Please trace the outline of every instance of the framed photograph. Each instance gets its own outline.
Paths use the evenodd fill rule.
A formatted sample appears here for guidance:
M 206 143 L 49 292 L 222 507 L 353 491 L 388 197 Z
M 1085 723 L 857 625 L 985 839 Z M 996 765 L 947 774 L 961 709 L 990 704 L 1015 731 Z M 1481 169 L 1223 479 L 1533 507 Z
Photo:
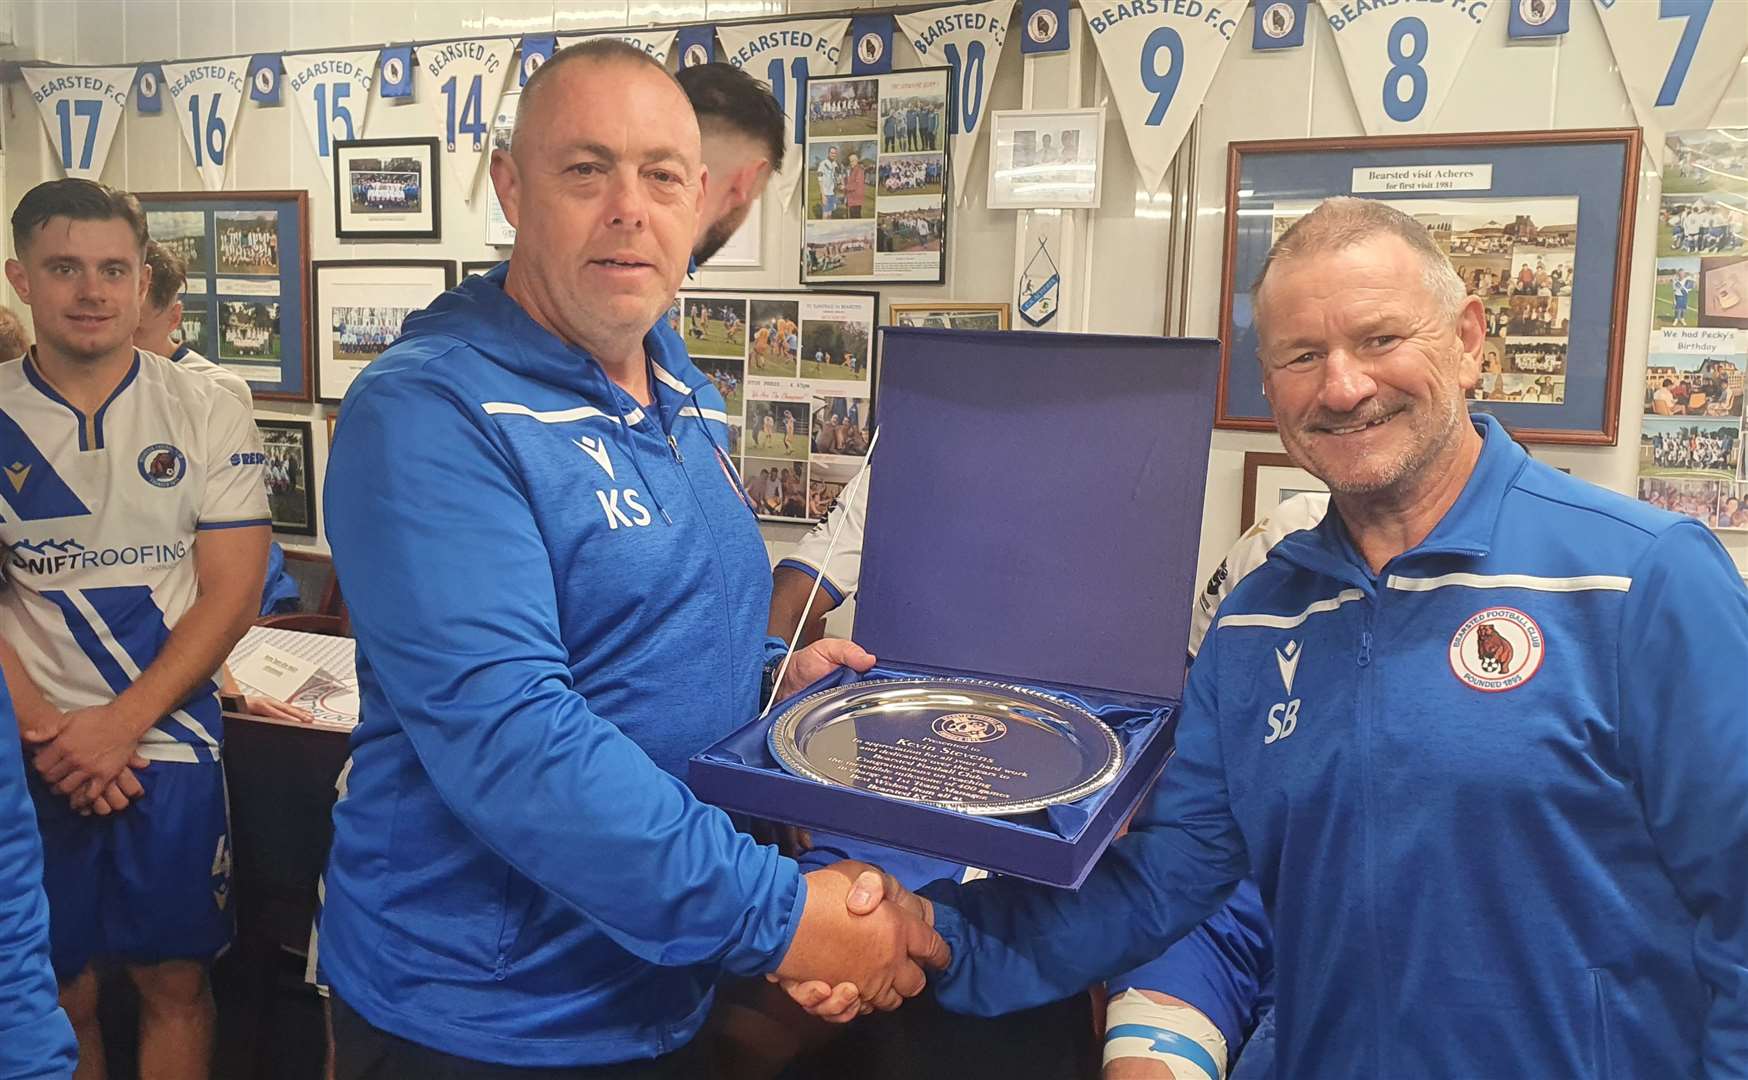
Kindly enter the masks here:
M 748 204 L 746 216 L 732 234 L 720 240 L 721 246 L 707 257 L 710 269 L 724 267 L 743 267 L 754 268 L 762 266 L 763 212 L 763 196 Z M 711 240 L 714 244 L 719 238 L 712 236 Z
M 332 409 L 325 412 L 326 434 L 330 447 L 332 443 L 338 418 L 338 409 Z
M 1097 108 L 1046 111 L 996 111 L 991 114 L 991 150 L 988 197 L 990 209 L 1025 209 L 1048 208 L 1087 209 L 1098 208 L 1103 150 L 1104 109 Z
M 483 275 L 498 266 L 503 260 L 485 260 L 483 261 L 461 261 L 460 266 L 460 278 L 465 279 L 472 276 Z
M 1004 302 L 982 303 L 944 301 L 940 302 L 899 303 L 895 301 L 889 305 L 890 324 L 898 326 L 983 330 L 1008 330 L 1010 320 L 1010 305 Z
M 256 400 L 310 401 L 312 390 L 311 357 L 306 336 L 309 266 L 306 193 L 301 191 L 227 191 L 219 192 L 139 192 L 150 234 L 184 259 L 188 280 L 181 297 L 184 307 L 182 338 L 193 350 L 245 378 Z
M 274 531 L 314 537 L 317 531 L 312 424 L 307 421 L 256 419 L 266 458 L 265 480 Z
M 1267 515 L 1282 502 L 1298 494 L 1309 492 L 1327 493 L 1328 487 L 1310 473 L 1295 465 L 1286 453 L 1247 451 L 1244 456 L 1243 484 L 1240 511 L 1240 533 L 1249 530 L 1254 523 Z
M 870 75 L 813 78 L 806 83 L 803 221 L 800 280 L 804 284 L 862 282 L 943 283 L 945 276 L 949 198 L 950 69 L 943 67 Z
M 404 319 L 456 284 L 456 264 L 449 260 L 345 260 L 316 262 L 313 266 L 312 291 L 312 331 L 316 340 L 316 384 L 318 401 L 338 404 L 358 374 L 399 335 Z
M 681 292 L 666 316 L 685 341 L 694 364 L 710 379 L 726 403 L 730 453 L 752 506 L 763 520 L 812 522 L 822 518 L 839 490 L 862 466 L 871 440 L 876 372 L 878 296 L 873 292 L 685 290 Z
M 499 247 L 514 246 L 516 228 L 508 222 L 488 174 L 481 182 L 485 199 L 485 239 L 487 244 Z M 508 151 L 521 95 L 520 90 L 504 93 L 500 98 L 496 116 L 491 127 L 492 148 Z
M 332 156 L 337 238 L 345 240 L 385 240 L 439 239 L 441 234 L 440 175 L 437 138 L 341 140 L 334 144 Z
M 1424 223 L 1471 293 L 1484 299 L 1488 329 L 1480 384 L 1470 393 L 1472 410 L 1492 413 L 1523 442 L 1612 445 L 1617 441 L 1624 329 L 1641 136 L 1636 128 L 1243 142 L 1230 144 L 1221 309 L 1222 369 L 1217 394 L 1216 426 L 1229 429 L 1270 430 L 1275 426 L 1261 384 L 1250 287 L 1274 241 L 1324 198 L 1341 194 L 1388 200 Z

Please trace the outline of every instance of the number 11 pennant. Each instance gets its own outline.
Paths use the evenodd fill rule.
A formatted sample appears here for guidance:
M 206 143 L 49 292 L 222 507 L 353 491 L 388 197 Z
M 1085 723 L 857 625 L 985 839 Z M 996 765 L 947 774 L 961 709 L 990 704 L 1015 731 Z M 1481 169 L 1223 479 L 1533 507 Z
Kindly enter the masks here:
M 481 157 L 489 150 L 490 126 L 510 73 L 510 59 L 515 43 L 509 39 L 487 38 L 419 46 L 419 62 L 427 79 L 418 95 L 434 109 L 443 137 L 444 148 L 465 201 L 471 203 Z
M 1183 7 L 1198 14 L 1178 14 L 1176 9 L 1142 13 L 1132 4 L 1088 5 L 1084 11 L 1120 113 L 1144 188 L 1155 194 L 1197 111 L 1237 28 L 1242 2 L 1227 8 L 1205 3 Z

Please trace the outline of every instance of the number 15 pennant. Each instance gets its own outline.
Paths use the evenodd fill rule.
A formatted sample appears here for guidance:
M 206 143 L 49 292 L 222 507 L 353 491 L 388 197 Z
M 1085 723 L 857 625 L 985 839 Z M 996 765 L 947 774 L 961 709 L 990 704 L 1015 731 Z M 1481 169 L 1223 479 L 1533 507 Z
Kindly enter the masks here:
M 335 142 L 362 138 L 365 130 L 377 56 L 375 49 L 348 53 L 295 54 L 285 57 L 286 85 L 298 104 L 315 153 L 325 168 Z
M 419 94 L 434 110 L 443 135 L 444 148 L 465 200 L 471 204 L 481 157 L 489 150 L 489 130 L 510 72 L 509 59 L 516 43 L 508 39 L 488 38 L 419 46 L 419 61 L 427 80 Z
M 1245 4 L 1241 0 L 1228 8 L 1207 2 L 1191 5 L 1173 5 L 1171 10 L 1137 11 L 1138 5 L 1090 4 L 1083 9 L 1119 109 L 1142 183 L 1150 194 L 1156 193 L 1173 158 L 1199 108 L 1236 29 Z M 1178 14 L 1179 9 L 1196 14 Z

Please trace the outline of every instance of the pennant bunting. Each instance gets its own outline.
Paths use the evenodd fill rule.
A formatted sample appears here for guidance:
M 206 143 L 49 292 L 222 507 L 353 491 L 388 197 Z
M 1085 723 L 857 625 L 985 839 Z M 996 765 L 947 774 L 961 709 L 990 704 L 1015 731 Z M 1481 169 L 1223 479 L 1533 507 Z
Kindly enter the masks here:
M 281 54 L 256 54 L 251 60 L 248 75 L 250 86 L 249 99 L 257 105 L 267 107 L 278 106 L 281 102 Z
M 39 112 L 53 150 L 53 156 L 66 176 L 94 180 L 100 177 L 120 121 L 135 74 L 133 68 L 92 68 L 22 67 L 21 73 Z
M 156 115 L 162 112 L 162 97 L 163 73 L 161 64 L 149 63 L 139 65 L 135 82 L 135 94 L 136 106 L 142 115 Z
M 1068 0 L 1024 0 L 1022 8 L 1022 23 L 1024 31 L 1021 41 L 1022 53 L 1027 55 L 1063 52 L 1069 49 L 1068 12 Z
M 413 67 L 411 46 L 390 46 L 382 49 L 379 56 L 380 74 L 379 93 L 386 99 L 406 98 L 412 96 L 412 77 Z
M 982 129 L 981 122 L 987 110 L 987 95 L 1000 59 L 1014 0 L 993 0 L 983 4 L 959 5 L 896 15 L 899 27 L 916 50 L 924 66 L 950 66 L 953 72 L 952 99 L 949 103 L 954 182 L 958 193 L 955 200 L 962 202 L 969 188 L 965 181 Z
M 1307 0 L 1260 0 L 1256 6 L 1253 23 L 1252 46 L 1254 50 L 1269 50 L 1302 47 L 1305 37 Z
M 484 38 L 419 47 L 419 65 L 429 82 L 421 96 L 429 103 L 437 118 L 446 154 L 465 201 L 472 203 L 481 158 L 489 147 L 489 122 L 494 116 L 508 78 L 513 42 L 500 38 Z
M 1089 29 L 1115 98 L 1143 187 L 1151 194 L 1158 192 L 1166 172 L 1199 108 L 1236 30 L 1241 7 L 1226 9 L 1199 4 L 1181 7 L 1166 4 L 1142 13 L 1120 4 L 1086 9 Z
M 719 25 L 718 33 L 727 61 L 767 85 L 786 114 L 793 142 L 798 148 L 804 139 L 806 83 L 810 77 L 839 74 L 844 59 L 842 46 L 851 23 L 848 17 L 756 25 Z M 797 180 L 805 170 L 805 154 L 799 149 L 785 155 L 783 167 L 771 183 L 785 208 L 792 202 Z
M 858 75 L 883 74 L 892 71 L 892 41 L 895 23 L 890 15 L 866 15 L 853 17 L 849 32 L 851 43 L 851 73 Z
M 520 47 L 519 86 L 525 86 L 528 80 L 533 74 L 555 51 L 557 40 L 556 35 L 526 35 L 522 38 Z
M 345 53 L 295 54 L 285 58 L 287 87 L 298 105 L 317 157 L 325 165 L 330 159 L 334 142 L 364 138 L 377 55 L 374 50 Z
M 676 47 L 679 58 L 677 68 L 689 68 L 712 62 L 714 58 L 715 29 L 713 25 L 683 27 L 677 31 Z
M 1508 34 L 1510 39 L 1528 39 L 1560 36 L 1568 32 L 1570 17 L 1570 0 L 1510 0 Z
M 230 148 L 234 123 L 241 103 L 248 91 L 248 57 L 233 57 L 185 64 L 163 64 L 164 79 L 176 117 L 204 187 L 208 190 L 222 190 L 231 157 Z
M 641 49 L 659 62 L 665 64 L 672 49 L 677 35 L 677 29 L 657 30 L 640 30 L 611 31 L 578 35 L 565 35 L 558 38 L 559 47 L 566 47 L 596 38 L 610 38 L 624 41 Z
M 1596 5 L 1629 98 L 1650 142 L 1666 132 L 1709 127 L 1727 87 L 1748 48 L 1748 4 L 1740 0 L 1596 0 Z M 1732 127 L 1742 123 L 1741 118 L 1725 118 L 1719 122 Z
M 1417 133 L 1431 129 L 1491 5 L 1483 2 L 1397 6 L 1368 5 L 1351 0 L 1319 0 L 1334 36 L 1366 134 Z

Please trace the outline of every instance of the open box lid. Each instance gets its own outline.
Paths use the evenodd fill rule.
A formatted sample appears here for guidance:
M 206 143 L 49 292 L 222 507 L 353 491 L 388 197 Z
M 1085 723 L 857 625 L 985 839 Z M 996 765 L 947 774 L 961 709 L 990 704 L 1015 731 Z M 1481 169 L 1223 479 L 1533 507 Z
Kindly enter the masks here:
M 868 479 L 868 511 L 854 637 L 885 663 L 1061 685 L 1167 700 L 1181 697 L 1219 360 L 1216 340 L 1033 332 L 981 332 L 885 327 L 881 351 L 879 441 Z

